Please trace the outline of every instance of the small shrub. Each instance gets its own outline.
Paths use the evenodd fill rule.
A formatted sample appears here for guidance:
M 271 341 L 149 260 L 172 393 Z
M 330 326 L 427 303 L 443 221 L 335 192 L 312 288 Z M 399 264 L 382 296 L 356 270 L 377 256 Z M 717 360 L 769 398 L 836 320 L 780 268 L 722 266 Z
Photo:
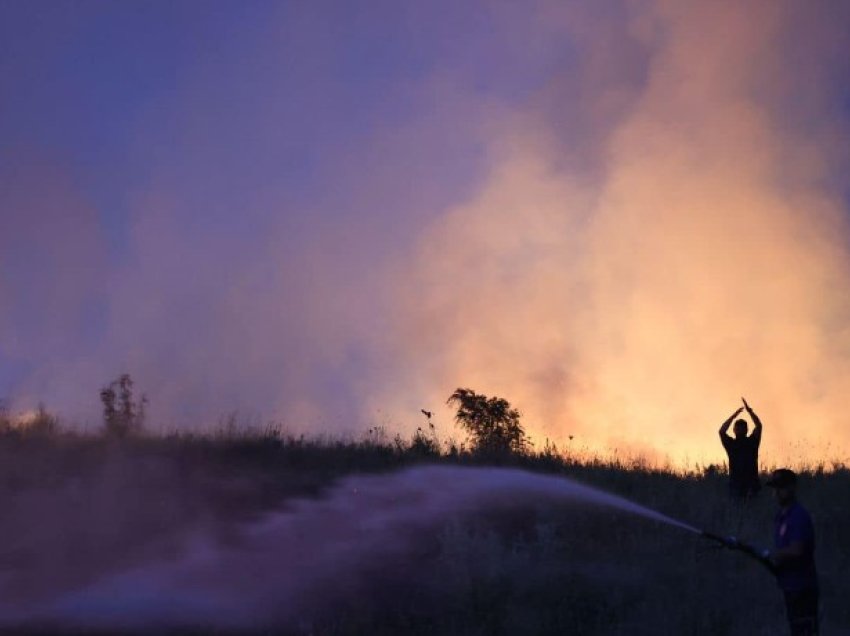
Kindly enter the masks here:
M 27 423 L 26 430 L 29 434 L 46 437 L 55 434 L 58 429 L 58 418 L 47 410 L 44 404 L 40 403 L 33 418 Z
M 6 433 L 11 430 L 12 426 L 12 422 L 10 412 L 7 404 L 5 400 L 0 400 L 0 434 Z
M 430 457 L 438 457 L 442 455 L 441 445 L 437 437 L 434 425 L 429 421 L 428 426 L 429 432 L 426 434 L 422 428 L 418 427 L 412 438 L 409 449 L 415 456 Z
M 144 394 L 137 402 L 134 396 L 134 382 L 129 374 L 122 374 L 119 378 L 102 389 L 100 393 L 100 400 L 103 405 L 104 427 L 107 434 L 114 437 L 121 438 L 141 432 L 144 424 L 147 402 L 147 398 Z

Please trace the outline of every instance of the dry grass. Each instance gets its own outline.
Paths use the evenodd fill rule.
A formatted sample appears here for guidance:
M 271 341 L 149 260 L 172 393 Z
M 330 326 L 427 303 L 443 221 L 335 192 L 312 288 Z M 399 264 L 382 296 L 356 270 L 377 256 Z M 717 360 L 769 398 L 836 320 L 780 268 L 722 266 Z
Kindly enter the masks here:
M 289 437 L 273 429 L 251 432 L 230 429 L 210 436 L 184 435 L 141 436 L 125 440 L 63 432 L 54 425 L 31 429 L 0 425 L 0 493 L 5 506 L 0 531 L 0 572 L 15 579 L 15 586 L 4 589 L 6 603 L 50 594 L 53 590 L 85 585 L 104 574 L 180 552 L 181 539 L 198 528 L 212 529 L 220 541 L 227 543 L 243 524 L 297 496 L 315 496 L 340 477 L 356 472 L 390 471 L 419 462 L 483 465 L 498 464 L 564 475 L 622 495 L 698 526 L 738 535 L 760 545 L 769 545 L 774 505 L 766 492 L 743 508 L 727 500 L 724 473 L 711 467 L 682 474 L 636 462 L 570 459 L 551 448 L 524 455 L 485 457 L 437 442 L 429 432 L 404 441 L 375 431 L 356 441 Z M 694 535 L 608 512 L 538 507 L 531 504 L 510 514 L 479 515 L 451 520 L 403 563 L 375 565 L 358 589 L 330 603 L 302 624 L 261 633 L 362 634 L 530 635 L 535 634 L 783 634 L 781 597 L 767 573 L 736 554 L 715 550 Z M 850 504 L 850 470 L 840 465 L 815 467 L 802 475 L 800 491 L 816 522 L 825 624 L 830 633 L 850 632 L 850 606 L 845 602 L 850 586 Z

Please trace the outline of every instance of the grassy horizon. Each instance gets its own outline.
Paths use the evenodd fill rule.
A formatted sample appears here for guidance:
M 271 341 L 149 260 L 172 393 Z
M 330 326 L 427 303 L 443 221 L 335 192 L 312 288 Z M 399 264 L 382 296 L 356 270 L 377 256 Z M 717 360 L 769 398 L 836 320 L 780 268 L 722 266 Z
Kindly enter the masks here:
M 765 491 L 743 508 L 728 499 L 723 465 L 680 471 L 632 458 L 584 458 L 564 453 L 551 445 L 521 453 L 494 455 L 475 453 L 462 444 L 438 440 L 434 430 L 419 430 L 409 439 L 376 428 L 358 438 L 290 436 L 273 427 L 250 430 L 232 426 L 210 433 L 139 434 L 119 440 L 100 433 L 65 430 L 55 420 L 32 428 L 0 427 L 0 494 L 7 503 L 0 535 L 0 567 L 16 584 L 3 590 L 8 600 L 48 597 L 56 586 L 72 589 L 98 580 L 104 573 L 120 571 L 180 553 L 184 537 L 201 530 L 227 545 L 241 528 L 296 499 L 321 497 L 333 484 L 351 474 L 381 474 L 416 465 L 506 466 L 567 477 L 627 498 L 695 526 L 769 546 L 774 503 Z M 380 563 L 351 596 L 330 599 L 305 624 L 255 632 L 266 634 L 442 634 L 451 635 L 518 634 L 774 634 L 784 629 L 781 600 L 772 580 L 755 565 L 733 553 L 715 550 L 693 535 L 612 513 L 530 506 L 517 512 L 461 516 L 424 541 L 421 552 L 387 568 Z M 846 540 L 850 532 L 850 471 L 846 466 L 822 464 L 801 471 L 800 494 L 816 522 L 825 625 L 833 634 L 850 628 L 850 608 L 843 601 L 849 584 L 850 556 Z
M 383 425 L 375 425 L 359 432 L 329 433 L 293 433 L 283 424 L 274 421 L 262 423 L 257 419 L 240 422 L 234 413 L 208 428 L 186 429 L 176 426 L 155 428 L 147 424 L 129 437 L 135 443 L 225 443 L 231 441 L 236 443 L 279 444 L 286 446 L 302 445 L 318 447 L 344 445 L 354 447 L 390 450 L 402 456 L 458 460 L 481 460 L 482 453 L 476 452 L 468 437 L 458 428 L 455 435 L 440 436 L 435 426 L 418 427 L 408 436 L 391 432 Z M 688 461 L 675 462 L 665 455 L 649 456 L 645 453 L 613 448 L 604 453 L 579 444 L 556 442 L 546 438 L 530 442 L 526 450 L 497 457 L 483 455 L 486 460 L 525 462 L 539 460 L 577 466 L 605 466 L 616 469 L 640 469 L 685 476 L 728 471 L 722 447 L 717 443 L 717 461 Z M 116 442 L 103 424 L 67 425 L 55 414 L 42 407 L 22 414 L 12 414 L 0 407 L 0 436 L 12 439 L 86 443 Z M 803 474 L 839 472 L 850 469 L 850 456 L 839 453 L 816 460 L 799 459 L 787 462 L 769 459 L 765 462 L 765 453 L 760 454 L 759 470 L 762 476 L 783 465 Z M 794 447 L 802 446 L 804 441 L 796 441 Z

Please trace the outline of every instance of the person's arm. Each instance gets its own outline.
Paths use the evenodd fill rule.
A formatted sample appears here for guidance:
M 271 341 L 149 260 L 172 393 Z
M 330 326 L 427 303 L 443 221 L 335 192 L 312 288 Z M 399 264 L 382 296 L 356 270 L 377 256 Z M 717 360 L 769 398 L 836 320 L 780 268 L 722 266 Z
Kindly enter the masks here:
M 749 405 L 746 400 L 742 398 L 745 407 L 754 425 L 754 430 L 750 437 L 754 440 L 756 444 L 760 443 L 762 432 L 762 423 L 760 419 L 753 409 Z
M 733 537 L 730 537 L 726 545 L 733 549 L 738 549 L 746 553 L 758 561 L 764 566 L 769 569 L 772 574 L 777 575 L 777 565 L 770 550 L 766 549 L 759 549 L 747 543 L 740 542 Z
M 732 423 L 735 419 L 742 411 L 744 407 L 740 407 L 720 426 L 719 433 L 721 440 L 725 442 L 726 440 L 731 439 L 728 434 L 728 430 Z

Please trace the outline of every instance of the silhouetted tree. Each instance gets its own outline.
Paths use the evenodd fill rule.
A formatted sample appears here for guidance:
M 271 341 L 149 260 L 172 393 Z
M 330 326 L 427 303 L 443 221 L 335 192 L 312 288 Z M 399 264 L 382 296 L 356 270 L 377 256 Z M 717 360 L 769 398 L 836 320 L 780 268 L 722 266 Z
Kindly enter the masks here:
M 100 393 L 100 399 L 103 405 L 104 426 L 107 434 L 117 437 L 122 438 L 130 434 L 140 432 L 143 427 L 147 402 L 147 398 L 144 394 L 139 401 L 135 401 L 133 390 L 134 384 L 130 374 L 122 374 L 119 378 L 102 389 Z
M 513 452 L 520 453 L 526 451 L 530 443 L 520 422 L 520 412 L 511 406 L 506 399 L 495 397 L 490 398 L 466 388 L 457 388 L 447 400 L 448 405 L 457 407 L 455 419 L 461 426 L 469 432 L 474 449 L 479 452 Z

